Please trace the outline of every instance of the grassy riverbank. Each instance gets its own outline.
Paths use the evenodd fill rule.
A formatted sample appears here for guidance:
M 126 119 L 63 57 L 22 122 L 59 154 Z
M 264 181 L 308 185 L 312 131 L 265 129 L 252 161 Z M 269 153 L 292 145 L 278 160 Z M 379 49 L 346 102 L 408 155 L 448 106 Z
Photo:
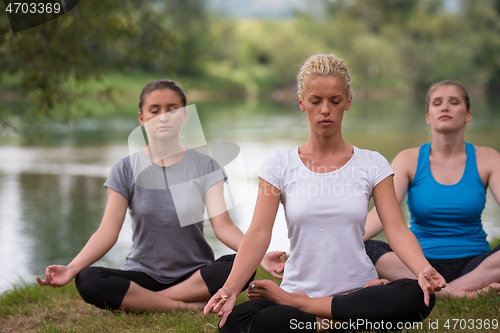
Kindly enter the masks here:
M 200 313 L 177 311 L 168 314 L 156 313 L 139 313 L 112 312 L 101 310 L 85 303 L 79 296 L 73 283 L 59 289 L 43 288 L 33 284 L 16 287 L 0 296 L 0 332 L 6 333 L 15 332 L 74 332 L 78 333 L 99 332 L 119 333 L 124 332 L 190 332 L 216 332 L 218 318 L 213 314 L 206 316 Z M 404 332 L 498 332 L 498 323 L 500 319 L 500 295 L 490 295 L 471 300 L 453 300 L 449 299 L 439 300 L 430 316 L 422 324 L 422 329 L 411 329 Z M 259 269 L 257 279 L 270 278 L 268 274 Z M 245 301 L 244 294 L 240 294 L 239 301 Z M 495 321 L 496 319 L 497 329 L 493 328 Z M 484 328 L 489 322 L 489 329 Z

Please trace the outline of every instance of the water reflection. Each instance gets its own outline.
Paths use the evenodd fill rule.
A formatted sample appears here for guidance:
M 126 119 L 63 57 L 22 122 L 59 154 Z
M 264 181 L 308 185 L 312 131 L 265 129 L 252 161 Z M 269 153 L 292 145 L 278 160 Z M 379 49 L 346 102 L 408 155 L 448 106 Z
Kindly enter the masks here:
M 3 290 L 12 283 L 18 282 L 20 278 L 30 276 L 30 268 L 28 264 L 29 257 L 31 250 L 31 240 L 24 237 L 25 223 L 22 219 L 20 207 L 22 206 L 21 202 L 19 182 L 19 175 L 4 175 L 0 174 L 0 253 L 2 253 L 1 265 L 5 273 L 0 286 L 0 290 Z
M 27 223 L 23 232 L 26 238 L 30 239 L 30 245 L 33 249 L 29 265 L 34 270 L 43 273 L 49 259 L 55 263 L 69 263 L 87 241 L 89 236 L 94 232 L 101 219 L 106 198 L 106 192 L 102 190 L 103 179 L 99 177 L 74 176 L 66 175 L 52 175 L 28 174 L 24 173 L 19 175 L 20 196 L 22 201 L 21 219 Z
M 100 223 L 106 202 L 106 190 L 102 185 L 112 165 L 121 158 L 128 155 L 127 138 L 130 131 L 138 125 L 136 118 L 126 119 L 88 120 L 70 125 L 48 125 L 45 134 L 47 140 L 36 145 L 27 145 L 22 137 L 0 138 L 4 141 L 0 148 L 0 256 L 0 264 L 4 271 L 3 278 L 0 282 L 0 292 L 23 279 L 32 284 L 35 275 L 43 274 L 45 267 L 50 264 L 68 264 L 80 250 Z M 230 180 L 233 186 L 241 186 L 241 179 L 250 179 L 249 193 L 241 204 L 230 211 L 231 217 L 242 230 L 246 230 L 250 223 L 256 198 L 257 173 L 264 158 L 274 150 L 293 148 L 307 140 L 309 129 L 305 118 L 297 107 L 271 103 L 261 103 L 254 109 L 249 109 L 243 104 L 204 103 L 197 106 L 207 141 L 224 141 L 238 144 L 245 164 L 246 176 Z M 404 101 L 359 101 L 346 115 L 343 132 L 348 142 L 359 147 L 379 151 L 390 160 L 401 150 L 419 145 L 429 140 L 429 131 L 425 124 L 421 104 Z M 466 139 L 478 145 L 485 145 L 500 151 L 499 115 L 489 109 L 490 104 L 476 101 L 474 119 L 467 131 Z M 117 245 L 98 263 L 110 267 L 121 267 L 131 244 L 131 225 L 127 214 Z M 489 193 L 483 219 L 487 234 L 500 238 L 500 209 Z M 279 208 L 270 249 L 289 249 L 283 210 Z M 232 252 L 215 238 L 208 222 L 204 231 L 217 256 Z

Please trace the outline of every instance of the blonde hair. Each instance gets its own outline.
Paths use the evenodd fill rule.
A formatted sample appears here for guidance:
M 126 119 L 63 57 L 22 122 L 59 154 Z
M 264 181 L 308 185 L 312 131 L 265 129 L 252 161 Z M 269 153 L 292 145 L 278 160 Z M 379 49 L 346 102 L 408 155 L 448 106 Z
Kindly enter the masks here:
M 333 54 L 325 55 L 327 54 L 316 54 L 307 59 L 297 76 L 298 95 L 302 98 L 308 82 L 312 77 L 319 76 L 333 76 L 339 79 L 343 82 L 346 89 L 347 97 L 348 99 L 354 95 L 351 85 L 351 78 L 344 62 Z
M 433 84 L 428 90 L 426 97 L 426 111 L 428 112 L 429 108 L 430 98 L 431 94 L 439 87 L 443 85 L 451 85 L 456 87 L 460 92 L 465 103 L 467 112 L 468 111 L 470 111 L 470 97 L 467 91 L 463 85 L 460 82 L 451 80 L 443 80 L 445 81 L 438 82 Z

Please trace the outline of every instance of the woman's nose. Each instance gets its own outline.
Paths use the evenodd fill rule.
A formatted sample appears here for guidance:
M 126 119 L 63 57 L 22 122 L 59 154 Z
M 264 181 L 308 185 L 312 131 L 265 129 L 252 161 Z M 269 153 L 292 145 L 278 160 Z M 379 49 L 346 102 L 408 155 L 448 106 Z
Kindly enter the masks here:
M 323 104 L 322 106 L 321 113 L 322 115 L 326 115 L 330 114 L 330 111 L 327 104 Z
M 168 112 L 165 111 L 165 112 L 162 111 L 158 117 L 159 117 L 159 121 L 163 122 L 167 122 L 169 121 L 169 117 Z

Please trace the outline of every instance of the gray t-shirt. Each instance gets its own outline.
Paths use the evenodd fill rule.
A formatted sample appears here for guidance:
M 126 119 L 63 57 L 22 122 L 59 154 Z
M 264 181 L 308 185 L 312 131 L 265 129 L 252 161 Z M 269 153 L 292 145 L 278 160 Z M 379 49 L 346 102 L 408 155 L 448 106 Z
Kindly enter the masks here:
M 172 283 L 185 275 L 214 261 L 213 251 L 203 236 L 204 193 L 213 185 L 225 179 L 225 175 L 217 162 L 210 157 L 189 148 L 182 159 L 177 163 L 168 167 L 157 166 L 150 161 L 142 150 L 117 162 L 113 167 L 104 186 L 118 192 L 128 200 L 133 232 L 133 244 L 123 269 L 143 272 L 162 283 Z

